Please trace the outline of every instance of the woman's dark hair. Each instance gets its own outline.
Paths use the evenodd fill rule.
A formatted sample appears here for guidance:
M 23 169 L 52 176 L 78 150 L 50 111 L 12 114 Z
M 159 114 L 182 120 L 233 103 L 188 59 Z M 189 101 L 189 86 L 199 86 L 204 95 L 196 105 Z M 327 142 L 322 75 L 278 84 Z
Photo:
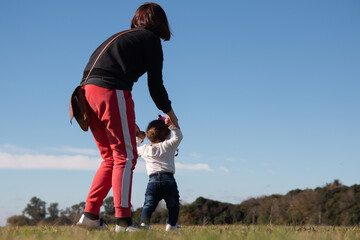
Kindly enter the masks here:
M 147 2 L 140 6 L 135 13 L 133 18 L 131 22 L 131 28 L 142 27 L 153 32 L 154 33 L 165 41 L 170 40 L 171 34 L 166 14 L 164 10 L 162 9 L 160 5 L 151 2 Z
M 155 143 L 161 142 L 167 139 L 167 138 L 170 134 L 170 130 L 163 120 L 154 120 L 150 122 L 146 130 L 146 135 L 150 142 Z

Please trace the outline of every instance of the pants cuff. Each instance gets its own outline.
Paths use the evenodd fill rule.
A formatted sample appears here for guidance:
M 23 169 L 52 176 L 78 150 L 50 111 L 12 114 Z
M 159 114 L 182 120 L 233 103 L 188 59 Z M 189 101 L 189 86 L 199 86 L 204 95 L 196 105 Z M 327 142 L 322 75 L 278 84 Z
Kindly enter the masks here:
M 91 213 L 96 215 L 100 215 L 100 207 L 102 206 L 92 202 L 87 202 L 85 208 L 84 212 L 86 212 Z
M 120 207 L 116 207 L 115 210 L 115 217 L 118 218 L 122 218 L 131 217 L 131 207 L 126 208 Z

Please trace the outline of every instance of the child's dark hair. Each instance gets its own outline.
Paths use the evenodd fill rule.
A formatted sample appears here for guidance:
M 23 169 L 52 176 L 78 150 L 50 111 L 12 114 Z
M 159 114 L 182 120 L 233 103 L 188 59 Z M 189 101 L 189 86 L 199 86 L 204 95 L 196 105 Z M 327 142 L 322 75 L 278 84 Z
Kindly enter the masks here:
M 167 138 L 170 134 L 171 131 L 170 130 L 163 120 L 154 120 L 150 122 L 146 130 L 146 135 L 150 142 L 155 143 L 161 142 L 167 139 Z

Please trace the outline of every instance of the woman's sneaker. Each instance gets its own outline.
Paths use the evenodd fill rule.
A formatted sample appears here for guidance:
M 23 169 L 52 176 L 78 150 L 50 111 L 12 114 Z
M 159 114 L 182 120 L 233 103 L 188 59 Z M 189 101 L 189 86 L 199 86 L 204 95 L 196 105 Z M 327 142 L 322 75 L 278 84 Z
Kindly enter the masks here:
M 92 220 L 84 215 L 83 213 L 81 217 L 79 220 L 76 225 L 80 227 L 82 227 L 86 228 L 90 230 L 107 230 L 107 229 L 102 219 L 100 218 L 96 220 Z
M 140 229 L 132 225 L 125 227 L 118 225 L 116 225 L 115 230 L 115 232 L 136 232 L 140 231 Z
M 172 226 L 169 224 L 167 224 L 165 230 L 166 231 L 171 231 L 178 230 L 182 227 L 178 225 Z

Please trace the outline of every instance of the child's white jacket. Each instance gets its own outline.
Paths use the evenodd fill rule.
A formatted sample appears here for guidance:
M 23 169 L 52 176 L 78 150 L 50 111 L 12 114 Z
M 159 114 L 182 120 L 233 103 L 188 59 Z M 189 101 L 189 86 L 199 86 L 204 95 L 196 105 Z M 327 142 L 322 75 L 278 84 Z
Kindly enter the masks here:
M 146 144 L 137 147 L 138 155 L 145 160 L 146 164 L 147 174 L 150 175 L 156 173 L 166 172 L 175 173 L 175 165 L 174 160 L 175 154 L 180 143 L 183 137 L 181 130 L 172 125 L 169 128 L 173 135 L 170 139 L 164 141 L 156 144 L 157 145 L 151 146 L 150 144 Z

